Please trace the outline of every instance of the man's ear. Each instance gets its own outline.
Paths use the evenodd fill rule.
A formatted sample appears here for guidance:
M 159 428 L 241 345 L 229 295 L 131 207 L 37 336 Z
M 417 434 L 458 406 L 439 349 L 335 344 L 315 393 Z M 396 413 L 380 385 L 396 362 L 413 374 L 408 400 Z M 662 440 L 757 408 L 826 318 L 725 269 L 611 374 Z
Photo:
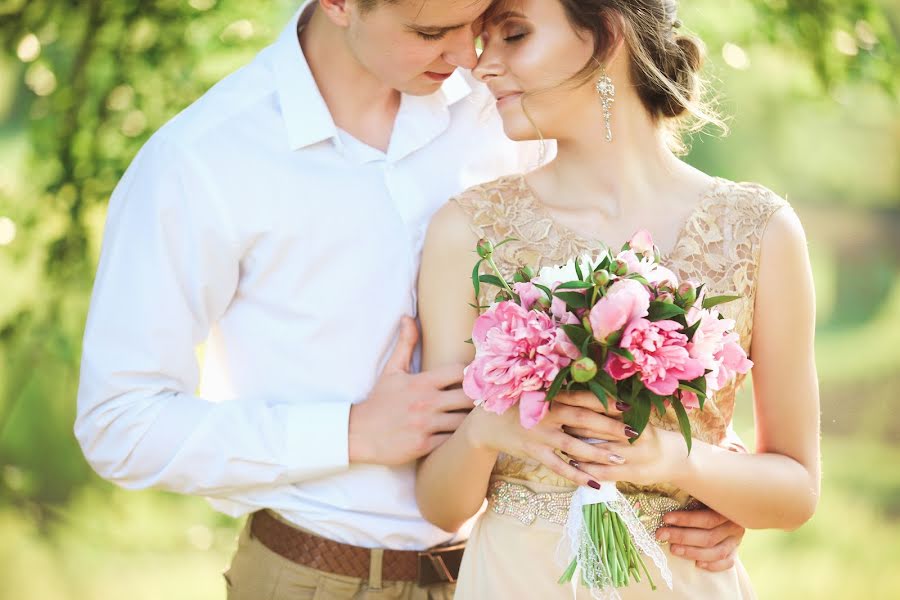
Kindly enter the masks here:
M 320 8 L 327 17 L 336 25 L 340 27 L 345 27 L 349 26 L 351 13 L 359 9 L 356 0 L 318 0 Z

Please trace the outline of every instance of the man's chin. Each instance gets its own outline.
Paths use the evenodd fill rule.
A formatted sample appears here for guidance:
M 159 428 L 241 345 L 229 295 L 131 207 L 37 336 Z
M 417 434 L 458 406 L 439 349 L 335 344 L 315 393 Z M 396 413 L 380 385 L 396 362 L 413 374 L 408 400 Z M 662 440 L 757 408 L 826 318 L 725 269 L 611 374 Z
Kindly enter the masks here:
M 422 78 L 414 80 L 401 88 L 397 88 L 401 93 L 413 96 L 425 96 L 433 94 L 441 88 L 443 82 L 427 80 L 423 75 Z

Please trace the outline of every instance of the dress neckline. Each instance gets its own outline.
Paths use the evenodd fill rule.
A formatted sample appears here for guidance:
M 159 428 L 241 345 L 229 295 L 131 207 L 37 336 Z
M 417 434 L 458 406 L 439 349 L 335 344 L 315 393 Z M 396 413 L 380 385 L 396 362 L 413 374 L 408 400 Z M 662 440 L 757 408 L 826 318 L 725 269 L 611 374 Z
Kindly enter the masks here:
M 601 240 L 587 238 L 580 233 L 562 223 L 552 215 L 526 180 L 525 173 L 515 176 L 518 178 L 520 187 L 525 193 L 534 210 L 549 221 L 551 227 L 564 237 L 574 240 L 579 245 L 586 248 L 595 247 L 598 243 L 610 247 L 607 243 Z M 705 210 L 708 202 L 711 198 L 717 195 L 725 180 L 716 176 L 712 176 L 712 182 L 700 195 L 694 206 L 678 230 L 675 241 L 671 249 L 666 253 L 660 253 L 664 261 L 674 256 L 681 245 L 690 228 L 691 223 Z

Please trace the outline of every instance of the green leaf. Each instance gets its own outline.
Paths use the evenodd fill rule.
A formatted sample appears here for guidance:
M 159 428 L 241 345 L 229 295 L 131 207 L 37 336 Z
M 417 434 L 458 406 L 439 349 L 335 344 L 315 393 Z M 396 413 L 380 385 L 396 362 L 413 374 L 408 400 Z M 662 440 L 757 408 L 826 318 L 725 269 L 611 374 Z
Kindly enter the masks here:
M 476 301 L 480 294 L 480 289 L 479 270 L 483 260 L 479 260 L 475 265 L 472 274 L 472 279 L 475 293 Z
M 682 434 L 685 440 L 689 454 L 690 454 L 692 446 L 691 426 L 685 409 L 680 400 L 677 397 L 672 399 L 672 404 L 674 407 Z
M 631 427 L 640 435 L 644 430 L 649 421 L 651 405 L 650 401 L 644 396 L 640 396 L 638 400 L 631 404 L 631 408 L 623 414 L 623 418 L 624 422 Z M 634 443 L 637 438 L 630 440 L 630 443 Z
M 570 308 L 587 308 L 589 305 L 589 300 L 585 295 L 575 292 L 554 292 L 555 296 L 563 300 Z
M 580 345 L 580 350 L 583 356 L 588 356 L 588 349 L 590 345 L 593 340 L 592 336 L 588 336 Z
M 636 281 L 640 283 L 645 286 L 650 286 L 649 282 L 646 278 L 639 274 L 631 274 L 626 277 L 626 279 L 631 279 Z
M 641 392 L 645 390 L 643 383 L 639 379 L 635 377 L 632 381 L 632 386 L 629 399 L 629 404 L 634 405 L 637 399 Z
M 604 256 L 602 259 L 594 269 L 594 273 L 601 270 L 608 270 L 611 263 L 611 258 L 608 252 L 604 252 Z
M 535 287 L 536 287 L 546 294 L 547 298 L 551 300 L 552 300 L 553 296 L 553 294 L 551 290 L 547 287 L 543 285 L 532 282 Z
M 577 256 L 574 261 L 574 265 L 576 273 L 577 276 L 579 280 L 583 280 L 584 276 L 579 263 L 580 263 L 580 260 Z
M 600 369 L 595 377 L 593 381 L 602 387 L 608 395 L 614 398 L 617 398 L 619 394 L 616 382 L 610 375 L 601 369 Z
M 479 276 L 479 282 L 493 285 L 505 289 L 504 282 L 498 277 L 494 275 L 485 274 Z
M 648 391 L 648 394 L 651 402 L 656 409 L 658 414 L 661 416 L 667 413 L 667 411 L 663 397 Z
M 605 410 L 608 410 L 608 399 L 607 401 L 608 394 L 604 387 L 600 385 L 597 381 L 593 380 L 587 382 L 589 388 L 601 402 Z
M 741 296 L 721 295 L 723 296 L 716 296 L 705 298 L 702 303 L 702 307 L 705 309 L 709 309 L 719 305 L 723 304 L 737 300 L 741 298 Z
M 653 321 L 667 320 L 673 317 L 685 314 L 685 310 L 672 303 L 668 303 L 656 301 L 650 301 L 648 320 Z
M 620 356 L 634 363 L 635 359 L 632 353 L 626 349 L 621 348 L 617 347 L 610 347 L 611 352 Z
M 576 325 L 570 325 L 562 325 L 563 330 L 575 346 L 580 346 L 584 343 L 585 339 L 591 339 L 587 332 L 583 327 Z
M 571 367 L 566 367 L 561 369 L 551 384 L 547 392 L 546 399 L 547 402 L 551 402 L 559 392 L 565 379 L 571 370 Z
M 699 318 L 695 323 L 687 328 L 683 332 L 687 337 L 689 342 L 691 341 L 699 327 L 701 323 L 701 321 Z
M 700 392 L 705 397 L 707 393 L 707 385 L 706 374 L 704 374 L 688 382 L 687 382 L 689 386 Z
M 572 281 L 559 285 L 555 290 L 581 289 L 589 289 L 593 288 L 593 284 L 588 282 L 580 281 Z

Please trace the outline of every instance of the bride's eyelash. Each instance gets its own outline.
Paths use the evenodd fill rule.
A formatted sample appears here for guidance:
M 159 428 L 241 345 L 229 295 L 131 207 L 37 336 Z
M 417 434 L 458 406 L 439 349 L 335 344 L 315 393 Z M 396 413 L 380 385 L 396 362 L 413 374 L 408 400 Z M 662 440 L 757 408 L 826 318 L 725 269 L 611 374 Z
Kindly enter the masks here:
M 520 33 L 520 34 L 511 35 L 511 36 L 504 37 L 504 41 L 508 43 L 514 43 L 523 39 L 528 34 L 524 33 Z

